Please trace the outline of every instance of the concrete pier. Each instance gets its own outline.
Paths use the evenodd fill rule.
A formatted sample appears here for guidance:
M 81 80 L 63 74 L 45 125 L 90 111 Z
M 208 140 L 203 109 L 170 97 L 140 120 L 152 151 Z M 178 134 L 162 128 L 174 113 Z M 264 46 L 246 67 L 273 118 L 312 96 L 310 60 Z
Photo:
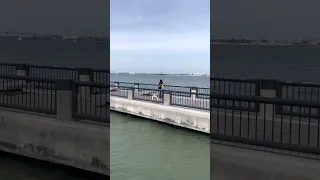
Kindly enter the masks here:
M 320 176 L 320 164 L 319 160 L 308 159 L 303 157 L 295 157 L 291 155 L 286 155 L 291 152 L 285 152 L 286 154 L 280 154 L 280 150 L 273 150 L 278 153 L 263 152 L 263 148 L 255 148 L 249 145 L 238 145 L 243 148 L 223 145 L 216 143 L 211 143 L 211 180 L 318 180 Z M 316 156 L 310 155 L 306 155 L 313 159 Z M 302 154 L 295 154 L 298 156 Z M 249 149 L 245 149 L 246 146 Z
M 106 97 L 107 92 L 96 94 L 86 93 L 91 89 L 107 89 L 107 85 L 96 84 L 90 85 L 85 83 L 90 81 L 90 71 L 86 69 L 80 69 L 79 74 L 82 84 L 77 83 L 73 80 L 52 80 L 27 77 L 27 66 L 23 65 L 19 65 L 16 69 L 17 76 L 0 76 L 1 81 L 0 92 L 0 151 L 2 151 L 27 157 L 72 167 L 103 175 L 110 176 L 110 128 L 108 118 L 108 109 Z M 44 85 L 45 88 L 38 87 Z
M 52 162 L 58 164 L 66 165 L 84 170 L 102 174 L 109 175 L 109 148 L 109 127 L 105 126 L 65 120 L 66 119 L 58 119 L 52 116 L 47 116 L 43 114 L 33 113 L 10 109 L 0 108 L 0 150 L 3 151 L 41 160 Z
M 185 128 L 194 130 L 205 133 L 210 133 L 210 115 L 209 111 L 206 111 L 189 108 L 179 107 L 170 105 L 170 100 L 171 102 L 170 96 L 166 96 L 165 92 L 163 103 L 157 103 L 139 100 L 133 99 L 130 95 L 128 98 L 116 97 L 111 94 L 110 101 L 110 110 L 116 111 L 142 117 L 161 122 Z M 185 102 L 189 102 L 189 100 L 185 100 Z M 193 101 L 196 102 L 197 100 Z

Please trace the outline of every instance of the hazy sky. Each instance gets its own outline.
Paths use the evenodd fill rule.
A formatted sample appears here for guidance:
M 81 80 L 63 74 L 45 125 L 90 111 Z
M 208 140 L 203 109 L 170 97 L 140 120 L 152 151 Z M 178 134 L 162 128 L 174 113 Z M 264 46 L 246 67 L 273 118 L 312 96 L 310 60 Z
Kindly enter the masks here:
M 320 0 L 240 0 L 213 0 L 211 3 L 211 37 L 216 38 L 244 37 L 245 38 L 320 38 Z
M 110 27 L 109 26 L 109 14 L 110 10 L 109 5 L 109 0 L 1 0 L 0 5 L 0 30 L 37 33 L 51 34 L 76 35 L 108 36 Z
M 111 28 L 110 36 L 111 40 L 111 53 L 110 57 L 111 65 L 111 71 L 122 72 L 163 72 L 167 73 L 174 72 L 183 72 L 187 73 L 194 72 L 209 72 L 210 58 L 210 0 L 204 0 L 197 1 L 193 0 L 111 0 L 110 22 Z

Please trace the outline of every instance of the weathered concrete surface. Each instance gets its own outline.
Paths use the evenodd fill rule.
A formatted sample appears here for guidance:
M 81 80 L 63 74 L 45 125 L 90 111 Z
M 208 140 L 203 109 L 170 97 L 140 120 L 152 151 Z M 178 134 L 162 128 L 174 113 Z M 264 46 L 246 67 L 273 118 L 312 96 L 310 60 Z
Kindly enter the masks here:
M 12 111 L 2 108 L 0 110 L 0 150 L 28 157 L 60 164 L 82 169 L 93 172 L 102 174 L 109 175 L 110 160 L 110 141 L 109 132 L 110 128 L 107 126 L 91 124 L 73 121 L 66 121 L 62 122 L 53 117 L 41 115 L 33 113 L 34 114 L 16 110 Z
M 320 180 L 320 161 L 303 158 L 293 157 L 293 156 L 262 152 L 263 151 L 250 150 L 244 149 L 211 143 L 211 180 Z
M 130 100 L 122 98 L 114 97 L 110 97 L 110 109 L 116 111 L 130 114 L 162 122 L 182 127 L 202 132 L 206 133 L 210 133 L 210 113 L 208 112 L 176 107 L 170 106 L 166 106 L 159 104 L 154 103 L 135 100 Z

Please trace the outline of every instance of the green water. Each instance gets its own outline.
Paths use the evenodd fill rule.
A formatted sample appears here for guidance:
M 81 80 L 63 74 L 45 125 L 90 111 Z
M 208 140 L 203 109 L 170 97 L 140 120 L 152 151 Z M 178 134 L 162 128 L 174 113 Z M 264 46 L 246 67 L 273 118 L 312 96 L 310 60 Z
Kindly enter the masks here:
M 209 180 L 210 176 L 210 151 L 209 136 L 194 132 L 189 131 L 159 123 L 153 121 L 113 112 L 110 117 L 111 121 L 111 179 L 114 180 L 185 180 Z

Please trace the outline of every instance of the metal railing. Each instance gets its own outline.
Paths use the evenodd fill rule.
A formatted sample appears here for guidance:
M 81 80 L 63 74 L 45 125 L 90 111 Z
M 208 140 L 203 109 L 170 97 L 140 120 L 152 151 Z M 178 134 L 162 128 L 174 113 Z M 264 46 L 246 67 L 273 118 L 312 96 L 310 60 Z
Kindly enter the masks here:
M 210 96 L 209 94 L 193 93 L 187 93 L 190 95 L 186 96 L 177 96 L 176 94 L 180 93 L 179 92 L 173 91 L 171 91 L 170 97 L 171 103 L 170 101 L 170 105 L 184 107 L 193 108 L 197 109 L 210 110 Z M 199 98 L 200 97 L 202 98 Z
M 211 77 L 211 89 L 214 93 L 229 94 L 242 95 L 255 96 L 259 96 L 260 85 L 260 81 L 259 80 L 247 79 L 236 79 L 217 77 Z
M 245 96 L 211 93 L 211 138 L 218 140 L 255 145 L 260 146 L 307 153 L 320 154 L 320 103 L 312 101 L 304 101 L 262 97 Z M 239 104 L 240 107 L 244 104 L 256 104 L 259 103 L 259 111 L 255 112 L 248 111 L 237 107 L 235 104 Z M 287 114 L 281 112 L 279 113 L 276 112 L 278 107 L 288 106 L 291 113 Z M 304 117 L 300 114 L 304 114 L 303 109 L 307 109 L 309 116 Z M 225 102 L 228 102 L 233 105 L 230 107 L 226 107 Z M 292 113 L 298 108 L 298 113 Z
M 197 94 L 198 99 L 199 98 L 203 98 L 201 97 L 205 98 L 208 97 L 206 96 L 210 94 L 210 88 L 197 88 L 197 91 L 196 92 L 200 94 Z M 205 94 L 205 96 L 199 95 L 201 94 Z
M 77 69 L 69 67 L 50 66 L 31 65 L 27 65 L 27 75 L 31 77 L 43 78 L 48 79 L 68 79 L 79 80 L 79 77 Z
M 320 102 L 320 85 L 318 84 L 307 83 L 295 82 L 286 82 L 280 81 L 278 86 L 277 93 L 277 97 L 279 98 L 291 100 L 300 100 L 307 101 Z M 301 111 L 299 109 L 295 108 L 292 113 L 299 114 L 302 116 L 309 116 L 308 110 L 304 108 L 302 108 L 302 114 L 297 111 Z M 289 107 L 284 107 L 280 109 L 277 111 L 287 114 L 291 113 Z M 314 114 L 311 114 L 311 116 L 315 117 L 318 115 Z
M 276 96 L 283 98 L 283 99 L 300 100 L 314 101 L 319 102 L 320 100 L 320 85 L 318 84 L 307 83 L 295 82 L 286 82 L 280 81 L 279 84 L 278 95 Z
M 6 76 L 0 76 L 0 106 L 5 107 L 18 109 L 42 113 L 52 114 L 56 114 L 56 92 L 54 88 L 54 81 L 28 77 Z M 44 90 L 39 88 L 40 87 L 48 87 Z
M 109 86 L 101 84 L 96 83 L 80 82 L 76 82 L 75 85 L 75 89 L 77 89 L 72 91 L 78 93 L 73 93 L 73 115 L 75 118 L 84 119 L 88 119 L 97 121 L 101 121 L 103 122 L 107 120 L 109 115 Z
M 108 70 L 100 69 L 93 69 L 92 71 L 92 75 L 93 77 L 92 82 L 103 84 L 108 84 L 109 80 L 110 81 L 108 77 L 109 77 L 109 72 Z
M 79 68 L 70 67 L 50 66 L 40 65 L 22 64 L 21 64 L 0 63 L 0 75 L 17 75 L 22 76 L 20 75 L 38 78 L 49 79 L 71 79 L 77 81 L 81 81 L 80 78 L 81 75 L 89 76 L 90 81 L 93 82 L 103 84 L 108 84 L 110 78 L 109 77 L 109 70 L 105 69 L 101 69 Z
M 139 88 L 135 88 L 133 91 L 133 99 L 148 101 L 150 101 L 156 103 L 163 103 L 164 101 L 163 94 L 163 90 L 159 89 L 155 89 Z
M 190 92 L 194 92 L 196 93 L 209 95 L 210 93 L 210 88 L 197 87 L 179 86 L 170 85 L 166 85 L 165 90 L 169 90 L 173 92 L 171 93 L 176 93 L 176 95 L 182 96 L 186 96 L 190 97 L 191 96 Z M 123 82 L 114 81 L 110 81 L 110 84 L 113 86 L 118 86 L 123 87 L 141 89 L 139 90 L 146 89 L 154 89 L 154 90 L 158 89 L 158 85 L 156 84 L 137 83 Z M 201 98 L 201 96 L 198 97 Z
M 237 79 L 217 77 L 211 77 L 211 91 L 214 93 L 228 94 L 239 95 L 256 96 L 260 96 L 261 82 L 265 79 Z M 313 101 L 320 102 L 320 84 L 301 82 L 293 82 L 273 80 L 276 84 L 277 98 L 289 99 L 296 100 L 302 100 Z
M 127 87 L 122 87 L 111 85 L 110 86 L 110 95 L 112 96 L 116 96 L 121 97 L 128 98 L 128 94 Z
M 0 66 L 0 75 L 16 75 L 16 66 L 12 64 L 6 63 L 1 63 Z
M 236 79 L 228 78 L 216 77 L 212 77 L 210 78 L 211 84 L 211 93 L 215 93 L 233 95 L 239 95 L 256 96 L 260 96 L 260 80 L 246 79 Z M 258 104 L 252 103 L 246 103 L 238 104 L 240 103 L 231 104 L 227 101 L 222 101 L 218 102 L 221 104 L 223 103 L 226 108 L 232 108 L 234 105 L 234 108 L 240 109 L 248 111 L 256 112 L 260 109 L 259 108 Z M 216 100 L 212 100 L 212 104 L 216 105 L 217 104 Z
M 109 85 L 90 82 L 76 82 L 73 80 L 65 80 L 73 82 L 72 89 L 68 90 L 68 86 L 60 88 L 57 83 L 64 80 L 45 79 L 32 77 L 12 76 L 6 76 L 0 75 L 0 107 L 23 110 L 32 112 L 49 114 L 59 116 L 58 107 L 62 105 L 65 108 L 60 108 L 60 111 L 65 111 L 61 114 L 71 114 L 72 118 L 103 122 L 109 122 L 109 99 L 110 89 Z M 66 106 L 64 101 L 68 99 L 73 102 L 71 106 Z M 64 94 L 66 91 L 70 91 L 70 96 Z M 58 98 L 60 91 L 63 97 Z
M 158 89 L 138 88 L 134 88 L 126 86 L 110 85 L 110 96 L 115 96 L 125 98 L 131 100 L 139 100 L 151 102 L 161 104 L 167 104 L 172 106 L 176 106 L 196 109 L 203 110 L 210 110 L 210 94 L 204 94 L 189 92 L 183 92 L 166 90 Z M 166 100 L 165 95 L 168 95 Z

